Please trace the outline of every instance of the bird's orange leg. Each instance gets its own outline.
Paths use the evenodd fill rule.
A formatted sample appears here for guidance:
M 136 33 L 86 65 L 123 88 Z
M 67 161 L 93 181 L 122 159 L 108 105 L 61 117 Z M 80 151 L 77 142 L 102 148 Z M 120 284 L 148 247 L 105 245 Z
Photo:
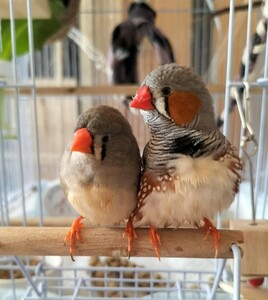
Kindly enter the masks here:
M 159 247 L 161 243 L 160 237 L 158 232 L 157 228 L 151 225 L 150 224 L 149 233 L 150 243 L 154 245 L 155 252 L 160 262 L 160 252 Z
M 134 229 L 132 220 L 133 219 L 129 218 L 125 228 L 125 230 L 123 234 L 123 238 L 128 237 L 128 258 L 130 258 L 130 256 L 132 249 L 132 244 L 133 238 L 137 238 L 137 235 Z
M 76 239 L 81 242 L 83 242 L 81 237 L 80 230 L 84 225 L 85 224 L 81 223 L 82 219 L 84 219 L 84 217 L 80 216 L 73 221 L 72 225 L 67 234 L 64 240 L 64 246 L 69 240 L 70 242 L 70 255 L 72 260 L 75 261 L 73 257 L 74 255 L 74 251 L 75 241 Z
M 213 234 L 212 235 L 214 239 L 215 255 L 215 259 L 218 255 L 219 247 L 220 234 L 219 230 L 215 227 L 209 219 L 205 218 L 204 219 L 204 224 L 203 228 L 206 230 L 206 234 L 205 235 L 204 240 L 206 240 L 209 234 Z

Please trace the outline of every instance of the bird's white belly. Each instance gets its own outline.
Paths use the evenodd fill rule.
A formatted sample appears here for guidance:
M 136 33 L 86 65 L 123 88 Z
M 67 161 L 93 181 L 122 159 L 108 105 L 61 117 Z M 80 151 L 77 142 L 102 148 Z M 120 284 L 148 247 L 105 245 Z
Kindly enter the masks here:
M 186 157 L 177 160 L 174 165 L 176 169 L 174 177 L 174 190 L 170 189 L 158 191 L 156 189 L 144 199 L 143 205 L 140 209 L 142 219 L 137 218 L 133 221 L 135 226 L 152 225 L 159 227 L 167 227 L 165 226 L 177 227 L 183 225 L 195 225 L 200 224 L 204 217 L 211 218 L 218 212 L 229 207 L 234 198 L 234 183 L 237 178 L 235 174 L 227 167 L 228 161 L 215 161 L 210 158 L 202 158 L 194 159 Z
M 71 191 L 68 198 L 71 204 L 78 213 L 88 219 L 89 223 L 93 225 L 110 226 L 118 224 L 124 221 L 124 219 L 127 219 L 134 207 L 136 203 L 136 199 L 133 192 L 132 194 L 125 190 L 120 190 L 111 192 L 110 190 L 104 188 L 98 189 L 91 188 L 89 189 L 81 189 L 72 193 Z

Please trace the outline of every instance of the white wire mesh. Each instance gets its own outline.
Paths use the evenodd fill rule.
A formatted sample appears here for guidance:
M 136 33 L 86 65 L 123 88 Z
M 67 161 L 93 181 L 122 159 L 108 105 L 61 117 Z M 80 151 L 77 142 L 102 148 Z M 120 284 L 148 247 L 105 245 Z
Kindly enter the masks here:
M 37 266 L 38 275 L 34 280 L 42 296 L 51 299 L 103 299 L 111 298 L 120 299 L 138 299 L 136 298 L 149 299 L 206 299 L 211 288 L 214 272 L 198 271 L 179 271 L 167 269 L 151 270 L 140 268 L 110 267 L 64 268 L 52 268 Z M 30 285 L 25 294 L 24 299 L 39 299 Z M 215 299 L 230 299 L 230 297 L 219 290 Z
M 46 206 L 45 195 L 58 178 L 59 162 L 63 151 L 71 136 L 76 117 L 88 107 L 107 103 L 119 109 L 130 122 L 142 150 L 149 136 L 140 116 L 128 110 L 122 102 L 123 94 L 71 97 L 42 96 L 35 97 L 35 79 L 42 85 L 74 86 L 78 84 L 101 85 L 109 83 L 108 77 L 70 40 L 66 40 L 61 44 L 44 46 L 43 50 L 31 55 L 24 55 L 9 62 L 5 78 L 0 72 L 1 128 L 0 143 L 1 147 L 0 172 L 0 194 L 1 212 L 0 217 L 2 226 L 9 225 L 12 217 L 19 217 L 25 225 L 28 218 L 37 217 L 42 224 L 43 213 L 51 216 L 51 211 Z M 134 268 L 60 267 L 45 267 L 41 264 L 35 268 L 27 268 L 36 272 L 34 280 L 44 299 L 80 299 L 113 297 L 120 300 L 128 294 L 131 300 L 140 297 L 147 299 L 207 299 L 212 283 L 208 278 L 215 276 L 214 272 L 163 269 L 159 270 Z M 163 8 L 160 0 L 147 2 L 158 7 L 158 19 L 163 21 L 160 26 L 169 34 L 169 28 L 174 28 L 172 43 L 176 53 L 178 63 L 189 65 L 192 58 L 194 70 L 200 71 L 207 82 L 218 83 L 225 83 L 221 76 L 225 75 L 226 62 L 225 49 L 227 42 L 227 35 L 224 31 L 218 18 L 215 22 L 217 28 L 210 33 L 213 37 L 212 43 L 218 43 L 218 47 L 210 46 L 212 50 L 210 67 L 205 61 L 206 52 L 198 53 L 198 42 L 204 34 L 208 21 L 197 20 L 193 30 L 197 30 L 195 35 L 195 51 L 190 55 L 182 43 L 191 40 L 188 31 L 184 31 L 180 19 L 184 19 L 187 26 L 191 26 L 189 18 L 189 7 L 184 7 L 185 1 L 169 1 L 170 7 Z M 268 124 L 266 109 L 267 98 L 266 91 L 267 85 L 259 87 L 256 82 L 251 82 L 255 89 L 251 94 L 252 104 L 252 125 L 260 145 L 257 155 L 253 159 L 257 219 L 268 219 L 267 197 L 268 193 L 268 144 L 266 135 Z M 89 6 L 83 5 L 81 12 L 81 30 L 86 27 L 85 20 L 89 20 L 92 27 L 90 41 L 105 56 L 109 45 L 111 30 L 123 17 L 121 1 L 114 1 L 115 7 L 105 7 L 105 1 L 92 1 Z M 248 165 L 237 200 L 237 204 L 226 214 L 227 218 L 247 219 L 251 217 Z M 140 81 L 157 64 L 152 49 L 147 40 L 141 46 L 139 63 Z M 41 299 L 35 293 L 32 286 L 25 286 L 21 289 L 17 281 L 9 279 L 10 299 Z M 236 114 L 228 119 L 230 140 L 238 147 L 240 140 L 240 125 Z M 241 54 L 249 36 L 244 29 L 240 37 L 233 41 L 233 48 Z M 196 7 L 193 13 L 201 19 L 209 13 L 203 1 L 197 1 Z M 215 103 L 216 112 L 221 111 L 224 94 L 219 92 L 212 94 Z M 0 263 L 0 270 L 7 270 L 13 278 L 13 270 L 18 269 L 16 265 Z M 239 63 L 234 61 L 231 65 L 230 82 L 235 78 Z M 254 28 L 260 14 L 260 10 L 254 10 L 250 28 Z M 26 96 L 19 90 L 24 87 L 30 87 L 32 96 Z M 230 299 L 228 295 L 219 290 L 216 299 Z M 235 35 L 241 29 L 236 18 L 233 27 Z M 108 21 L 107 30 L 102 30 L 105 17 Z M 75 213 L 63 208 L 62 215 Z M 140 276 L 145 271 L 150 275 L 147 279 Z M 131 278 L 123 277 L 126 272 L 132 272 Z M 102 272 L 103 277 L 93 277 L 98 272 Z M 35 72 L 30 71 L 34 60 Z M 97 37 L 101 29 L 102 41 Z M 201 31 L 197 31 L 199 25 L 203 26 Z M 11 7 L 17 4 L 10 0 Z M 244 14 L 244 20 L 248 15 L 247 10 Z M 37 125 L 35 121 L 35 113 L 37 118 Z M 157 278 L 159 272 L 162 277 Z

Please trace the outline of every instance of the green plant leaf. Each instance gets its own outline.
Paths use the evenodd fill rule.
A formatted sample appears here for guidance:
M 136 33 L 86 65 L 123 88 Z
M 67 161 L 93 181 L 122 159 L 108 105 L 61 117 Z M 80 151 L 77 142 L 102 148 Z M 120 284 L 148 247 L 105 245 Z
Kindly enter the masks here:
M 34 46 L 35 50 L 41 49 L 45 42 L 63 25 L 59 18 L 64 12 L 65 8 L 61 0 L 50 0 L 50 5 L 52 16 L 50 19 L 35 19 L 32 21 L 33 25 L 33 30 Z M 28 27 L 26 19 L 16 19 L 15 22 L 16 51 L 17 56 L 23 55 L 29 51 L 28 38 Z M 1 28 L 2 42 L 3 48 L 0 54 L 0 59 L 5 60 L 10 60 L 12 57 L 12 44 L 10 24 L 10 20 L 1 20 Z
M 3 89 L 0 89 L 0 116 L 1 128 L 3 135 L 3 139 L 8 140 L 12 139 L 16 139 L 19 137 L 15 134 L 11 134 L 9 133 L 10 129 L 10 125 L 7 123 L 4 106 L 5 106 L 4 91 Z

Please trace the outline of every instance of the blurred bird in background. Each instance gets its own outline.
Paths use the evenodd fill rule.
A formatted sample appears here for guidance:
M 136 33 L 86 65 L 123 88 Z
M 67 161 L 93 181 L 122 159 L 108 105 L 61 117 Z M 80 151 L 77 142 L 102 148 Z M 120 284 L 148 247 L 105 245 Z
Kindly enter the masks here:
M 138 3 L 134 2 L 130 4 L 128 11 L 128 19 L 124 21 L 115 27 L 112 33 L 111 44 L 109 51 L 109 64 L 112 70 L 112 80 L 113 84 L 135 84 L 139 83 L 137 64 L 139 48 L 141 42 L 144 37 L 148 38 L 154 49 L 159 65 L 175 62 L 173 51 L 170 43 L 167 37 L 155 26 L 156 12 L 147 4 L 143 2 Z M 128 95 L 124 103 L 128 105 L 132 97 Z
M 79 215 L 74 221 L 65 239 L 65 243 L 70 240 L 70 255 L 73 260 L 75 240 L 81 240 L 80 230 L 83 226 L 82 219 L 85 218 L 89 220 L 92 225 L 110 226 L 118 224 L 128 218 L 132 210 L 135 208 L 139 183 L 141 162 L 140 153 L 136 140 L 132 132 L 131 127 L 128 122 L 118 110 L 108 106 L 98 106 L 100 107 L 90 109 L 80 115 L 75 128 L 73 141 L 66 149 L 61 160 L 60 175 L 61 184 L 67 198 Z
M 240 181 L 239 173 L 243 165 L 235 149 L 221 132 L 217 129 L 211 96 L 200 78 L 188 68 L 179 66 L 175 64 L 167 64 L 157 68 L 148 75 L 131 103 L 132 107 L 140 109 L 144 120 L 150 129 L 151 137 L 145 148 L 143 155 L 143 168 L 137 204 L 129 218 L 124 235 L 128 237 L 128 251 L 131 252 L 133 239 L 136 235 L 133 227 L 144 226 L 149 226 L 150 241 L 154 246 L 156 254 L 160 259 L 160 238 L 157 228 L 167 227 L 194 226 L 206 228 L 206 238 L 210 233 L 214 236 L 215 256 L 218 254 L 220 237 L 219 232 L 210 220 L 214 218 L 217 213 L 230 206 L 238 189 Z

